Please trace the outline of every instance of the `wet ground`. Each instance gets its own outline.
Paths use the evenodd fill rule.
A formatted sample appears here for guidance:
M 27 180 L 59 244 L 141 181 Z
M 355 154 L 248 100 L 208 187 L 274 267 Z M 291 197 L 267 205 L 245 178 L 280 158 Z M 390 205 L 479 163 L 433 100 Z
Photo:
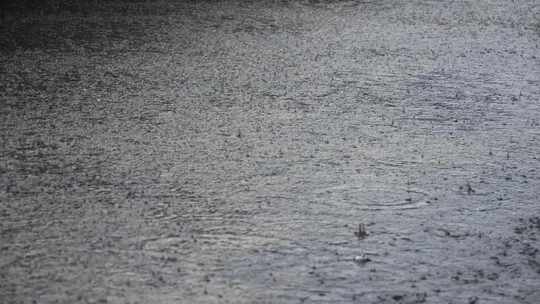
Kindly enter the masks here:
M 91 12 L 71 7 L 69 13 L 42 11 L 30 17 L 3 20 L 0 62 L 0 303 L 319 303 L 540 303 L 540 51 L 540 7 L 536 1 L 382 1 L 305 2 L 144 2 L 103 5 Z M 354 235 L 363 223 L 368 236 Z

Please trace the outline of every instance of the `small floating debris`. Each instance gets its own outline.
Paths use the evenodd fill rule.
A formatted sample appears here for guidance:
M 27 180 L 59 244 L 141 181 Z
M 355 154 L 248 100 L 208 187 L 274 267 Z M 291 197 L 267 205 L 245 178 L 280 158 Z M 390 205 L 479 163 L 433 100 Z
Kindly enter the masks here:
M 365 224 L 361 223 L 358 226 L 358 230 L 354 232 L 355 236 L 356 236 L 360 239 L 363 239 L 367 237 L 368 235 L 367 230 L 366 232 Z

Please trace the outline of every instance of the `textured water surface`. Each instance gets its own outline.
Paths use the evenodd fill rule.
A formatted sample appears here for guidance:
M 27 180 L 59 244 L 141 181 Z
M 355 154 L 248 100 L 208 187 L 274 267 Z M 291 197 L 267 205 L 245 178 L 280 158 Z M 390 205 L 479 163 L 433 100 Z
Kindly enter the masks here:
M 0 80 L 0 302 L 5 303 L 407 303 L 538 303 L 540 299 L 540 124 L 539 7 L 536 1 L 361 1 L 221 2 L 108 4 L 90 14 L 42 14 L 33 18 L 4 20 Z M 367 238 L 354 236 L 359 224 L 366 224 Z

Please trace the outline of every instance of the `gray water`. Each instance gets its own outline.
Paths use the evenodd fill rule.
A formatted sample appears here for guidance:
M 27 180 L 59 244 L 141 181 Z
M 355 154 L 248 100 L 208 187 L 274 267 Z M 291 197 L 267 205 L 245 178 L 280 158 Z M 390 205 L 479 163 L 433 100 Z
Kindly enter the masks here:
M 0 303 L 359 303 L 538 303 L 540 299 L 540 203 L 540 144 L 539 5 L 534 1 L 449 1 L 233 2 L 179 4 L 165 1 L 140 4 L 139 10 L 104 13 L 81 17 L 58 15 L 14 22 L 46 25 L 81 22 L 83 29 L 71 29 L 67 38 L 25 41 L 28 47 L 1 55 L 0 259 Z M 359 224 L 366 224 L 367 238 L 354 236 Z

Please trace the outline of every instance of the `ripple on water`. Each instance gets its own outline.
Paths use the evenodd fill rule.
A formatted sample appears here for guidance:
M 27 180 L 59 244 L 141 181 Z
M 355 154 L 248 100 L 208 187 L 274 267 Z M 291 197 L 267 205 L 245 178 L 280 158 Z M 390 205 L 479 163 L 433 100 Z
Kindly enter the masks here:
M 330 194 L 336 202 L 347 203 L 353 205 L 362 210 L 376 211 L 381 210 L 395 210 L 416 209 L 428 206 L 430 202 L 428 198 L 428 194 L 420 190 L 416 189 L 386 188 L 367 188 L 355 186 L 339 186 L 330 188 L 324 189 L 318 194 L 325 193 Z

